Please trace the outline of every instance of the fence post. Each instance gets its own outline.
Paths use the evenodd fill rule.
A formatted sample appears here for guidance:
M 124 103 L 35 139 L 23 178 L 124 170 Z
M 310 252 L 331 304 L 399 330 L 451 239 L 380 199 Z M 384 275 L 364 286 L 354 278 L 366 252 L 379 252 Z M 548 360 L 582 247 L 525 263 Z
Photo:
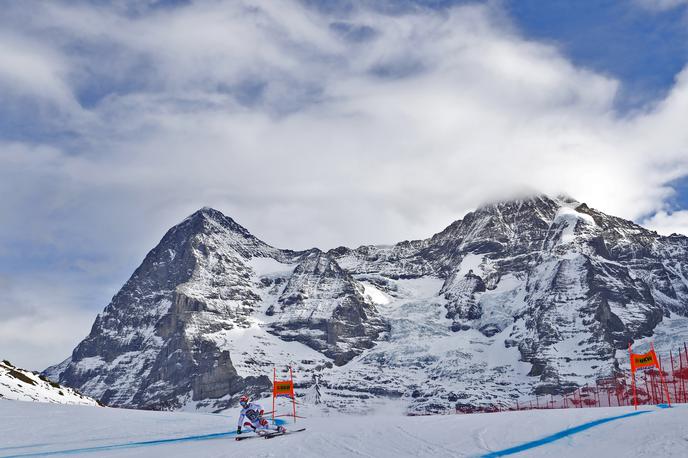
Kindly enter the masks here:
M 685 379 L 685 375 L 684 371 L 683 360 L 681 360 L 681 376 L 683 392 L 683 396 L 684 402 L 688 402 L 688 394 L 686 390 Z M 684 341 L 684 354 L 686 362 L 686 364 L 685 368 L 688 368 L 688 348 L 686 348 L 686 344 Z
M 655 399 L 650 399 L 650 386 L 647 382 L 647 371 L 643 371 L 643 377 L 645 380 L 645 391 L 647 391 L 647 395 L 648 399 L 649 399 L 648 404 L 652 404 L 652 401 Z
M 274 425 L 275 417 L 275 393 L 276 373 L 276 368 L 277 367 L 273 366 L 273 388 L 272 407 L 272 417 L 273 423 Z
M 678 380 L 677 380 L 679 395 L 679 401 L 676 402 L 686 402 L 682 399 L 684 399 L 683 378 L 682 379 L 683 371 L 683 365 L 682 356 L 680 348 L 679 347 L 679 352 L 678 356 L 679 360 L 678 365 Z
M 668 405 L 671 406 L 671 398 L 667 383 L 664 377 L 661 362 L 661 358 L 659 358 L 659 374 L 661 383 L 664 385 L 664 391 L 666 392 L 667 402 Z M 664 398 L 664 393 L 662 393 L 662 401 Z M 653 345 L 652 348 L 654 349 Z
M 608 406 L 606 407 L 611 407 L 611 397 L 609 389 L 609 387 L 607 387 L 607 391 L 606 389 L 608 400 Z
M 601 407 L 601 402 L 599 392 L 599 386 L 597 378 L 595 381 L 595 394 L 597 403 L 597 407 Z
M 677 397 L 677 389 L 675 375 L 675 371 L 673 355 L 673 351 L 670 352 L 671 370 L 671 381 L 673 388 L 674 394 L 674 398 L 676 401 Z
M 662 389 L 662 382 L 664 378 L 662 374 L 662 369 L 661 356 L 658 355 L 659 374 L 660 382 L 658 383 L 656 379 L 656 376 L 653 376 L 655 385 L 659 385 L 657 387 L 658 394 L 657 397 L 661 404 L 665 402 L 664 397 L 664 392 Z

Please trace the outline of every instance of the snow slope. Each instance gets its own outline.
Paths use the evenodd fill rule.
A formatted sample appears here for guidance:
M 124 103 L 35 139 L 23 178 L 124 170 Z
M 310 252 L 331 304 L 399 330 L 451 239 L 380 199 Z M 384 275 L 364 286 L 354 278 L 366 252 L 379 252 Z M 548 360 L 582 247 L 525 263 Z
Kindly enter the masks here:
M 669 409 L 643 408 L 636 413 L 630 408 L 610 408 L 512 412 L 488 414 L 425 416 L 408 417 L 389 413 L 366 416 L 332 416 L 302 420 L 297 426 L 307 426 L 307 431 L 271 440 L 234 441 L 235 417 L 222 415 L 143 411 L 0 401 L 0 457 L 31 456 L 72 456 L 135 457 L 164 456 L 168 458 L 193 456 L 216 457 L 232 456 L 329 457 L 358 456 L 430 456 L 437 457 L 474 456 L 587 456 L 686 456 L 688 407 L 680 406 Z
M 64 387 L 32 372 L 15 367 L 9 362 L 5 360 L 0 363 L 0 399 L 43 402 L 62 404 L 71 404 L 95 406 L 97 403 L 94 399 L 84 396 L 71 388 Z

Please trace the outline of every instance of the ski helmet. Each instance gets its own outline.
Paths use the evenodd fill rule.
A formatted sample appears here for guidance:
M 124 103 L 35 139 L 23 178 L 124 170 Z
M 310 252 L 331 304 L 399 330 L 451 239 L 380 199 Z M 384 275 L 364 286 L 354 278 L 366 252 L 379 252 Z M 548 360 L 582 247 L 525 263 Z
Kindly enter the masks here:
M 242 395 L 239 402 L 242 406 L 242 407 L 246 407 L 249 403 L 249 397 L 246 395 Z

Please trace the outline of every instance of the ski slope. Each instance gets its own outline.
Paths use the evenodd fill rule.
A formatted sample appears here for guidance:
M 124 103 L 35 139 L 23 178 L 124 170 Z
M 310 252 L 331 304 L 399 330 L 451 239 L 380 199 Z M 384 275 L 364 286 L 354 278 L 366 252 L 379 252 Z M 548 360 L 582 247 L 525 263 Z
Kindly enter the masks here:
M 373 457 L 423 456 L 444 457 L 467 456 L 471 457 L 524 456 L 648 457 L 685 456 L 688 449 L 688 406 L 663 409 L 653 407 L 640 409 L 638 415 L 630 408 L 611 408 L 528 411 L 485 414 L 412 417 L 389 413 L 365 416 L 348 416 L 338 415 L 300 420 L 297 426 L 307 426 L 307 431 L 269 440 L 260 439 L 238 442 L 234 441 L 236 416 L 174 412 L 157 412 L 11 401 L 3 400 L 0 404 L 0 457 L 30 456 L 177 457 L 273 456 L 286 457 L 337 457 L 354 456 Z

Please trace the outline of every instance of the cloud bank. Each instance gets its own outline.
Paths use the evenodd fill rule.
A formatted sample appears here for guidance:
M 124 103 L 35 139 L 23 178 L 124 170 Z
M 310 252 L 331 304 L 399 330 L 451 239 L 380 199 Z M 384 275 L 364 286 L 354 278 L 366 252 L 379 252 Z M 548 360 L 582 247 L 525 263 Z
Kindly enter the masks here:
M 7 122 L 0 127 L 0 191 L 10 198 L 0 201 L 0 254 L 5 281 L 20 285 L 49 269 L 46 286 L 62 284 L 68 272 L 70 285 L 87 284 L 96 291 L 72 304 L 94 316 L 168 227 L 203 205 L 217 207 L 272 245 L 295 248 L 386 243 L 432 235 L 482 202 L 529 190 L 569 194 L 611 214 L 651 222 L 656 229 L 688 232 L 685 216 L 667 203 L 674 192 L 669 183 L 688 174 L 688 133 L 684 127 L 688 103 L 688 69 L 680 73 L 667 97 L 630 114 L 615 109 L 621 81 L 572 64 L 556 46 L 529 40 L 516 29 L 497 3 L 459 6 L 440 11 L 418 8 L 387 13 L 360 6 L 330 13 L 295 2 L 204 1 L 166 7 L 119 2 L 107 7 L 84 2 L 45 2 L 28 8 L 18 1 L 0 18 L 0 109 Z M 59 360 L 82 335 L 60 349 Z M 37 304 L 36 297 L 24 299 L 24 304 Z

